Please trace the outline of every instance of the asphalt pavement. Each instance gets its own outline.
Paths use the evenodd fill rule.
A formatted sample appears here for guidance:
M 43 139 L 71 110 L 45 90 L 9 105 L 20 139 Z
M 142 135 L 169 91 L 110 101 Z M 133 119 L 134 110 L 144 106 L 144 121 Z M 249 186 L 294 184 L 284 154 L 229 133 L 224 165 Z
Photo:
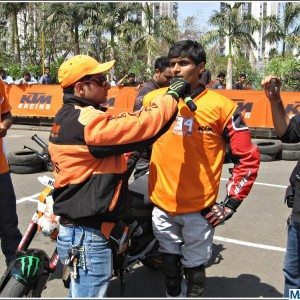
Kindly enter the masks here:
M 250 193 L 233 217 L 223 225 L 217 227 L 214 240 L 213 251 L 213 256 L 207 269 L 207 288 L 204 297 L 241 298 L 281 298 L 283 293 L 283 286 L 284 282 L 282 271 L 286 242 L 286 220 L 290 211 L 282 202 L 290 173 L 296 162 L 292 161 L 275 161 L 273 162 L 262 162 L 257 180 Z M 17 198 L 17 211 L 19 219 L 19 229 L 24 233 L 33 214 L 37 208 L 36 196 L 43 188 L 42 184 L 37 181 L 38 176 L 46 175 L 52 177 L 51 172 L 44 172 L 23 175 L 19 174 L 11 174 Z M 164 278 L 161 270 L 153 271 L 142 265 L 136 265 L 132 272 L 126 274 L 126 288 L 123 297 L 165 297 Z M 32 134 L 38 134 L 44 141 L 48 140 L 50 127 L 44 126 L 13 125 L 5 140 L 7 152 L 21 150 L 24 145 L 40 149 L 31 139 Z M 41 296 L 45 297 L 67 297 L 67 291 L 63 286 L 61 278 L 61 265 L 50 279 L 45 290 Z M 56 244 L 42 234 L 38 234 L 30 246 L 44 249 L 50 255 Z M 225 164 L 223 168 L 219 199 L 222 200 L 225 196 L 226 181 L 230 176 L 228 170 L 233 165 Z M 120 285 L 118 279 L 113 278 L 108 293 L 108 297 L 120 297 Z M 0 253 L 0 275 L 5 271 L 4 257 Z

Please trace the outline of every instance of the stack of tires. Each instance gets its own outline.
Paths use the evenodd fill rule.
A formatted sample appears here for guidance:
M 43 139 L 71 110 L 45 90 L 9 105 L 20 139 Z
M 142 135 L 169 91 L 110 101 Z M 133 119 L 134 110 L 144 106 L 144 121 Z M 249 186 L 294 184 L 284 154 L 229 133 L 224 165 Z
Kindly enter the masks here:
M 282 151 L 281 155 L 277 158 L 284 160 L 298 161 L 300 158 L 300 143 L 290 144 L 292 143 L 282 143 Z
M 277 160 L 286 160 L 295 161 L 299 160 L 300 156 L 300 143 L 293 144 L 289 144 L 283 143 L 279 140 L 273 139 L 252 139 L 252 143 L 257 145 L 260 151 L 260 157 L 262 162 L 267 162 Z
M 41 171 L 45 169 L 45 165 L 42 159 L 37 156 L 33 151 L 27 150 L 22 150 L 20 151 L 10 152 L 7 157 L 11 173 L 20 174 L 27 174 L 36 173 Z

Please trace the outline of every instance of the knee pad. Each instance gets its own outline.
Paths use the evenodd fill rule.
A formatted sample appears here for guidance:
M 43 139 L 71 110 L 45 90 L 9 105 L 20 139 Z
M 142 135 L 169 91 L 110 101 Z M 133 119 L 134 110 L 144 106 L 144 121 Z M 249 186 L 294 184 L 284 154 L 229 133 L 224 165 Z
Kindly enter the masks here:
M 182 266 L 180 261 L 181 257 L 180 255 L 170 254 L 163 254 L 163 271 L 165 275 L 166 279 L 166 284 L 167 294 L 170 296 L 174 297 L 178 296 L 181 292 L 182 270 Z
M 189 268 L 185 268 L 184 271 L 187 281 L 187 297 L 200 297 L 203 293 L 206 287 L 206 277 L 205 268 L 203 265 L 199 265 L 201 266 Z

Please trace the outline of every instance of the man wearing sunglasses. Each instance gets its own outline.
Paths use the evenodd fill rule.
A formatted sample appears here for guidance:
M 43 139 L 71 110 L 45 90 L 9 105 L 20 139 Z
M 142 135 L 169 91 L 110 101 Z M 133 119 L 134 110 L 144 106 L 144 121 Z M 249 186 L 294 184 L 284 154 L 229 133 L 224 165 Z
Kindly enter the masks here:
M 132 159 L 127 153 L 148 147 L 167 130 L 176 117 L 178 99 L 187 95 L 190 89 L 190 84 L 182 79 L 176 79 L 175 83 L 168 90 L 166 94 L 155 99 L 147 109 L 136 113 L 125 113 L 114 115 L 101 106 L 106 100 L 110 86 L 106 79 L 106 73 L 114 66 L 114 61 L 100 63 L 91 57 L 84 55 L 77 55 L 64 62 L 59 69 L 58 78 L 63 91 L 63 106 L 56 114 L 49 138 L 49 151 L 54 167 L 55 186 L 53 194 L 54 204 L 54 214 L 60 216 L 60 229 L 57 241 L 58 254 L 63 264 L 71 268 L 71 283 L 69 292 L 71 297 L 105 297 L 112 274 L 112 254 L 107 240 L 101 231 L 102 222 L 113 222 L 124 215 L 128 181 L 127 161 Z

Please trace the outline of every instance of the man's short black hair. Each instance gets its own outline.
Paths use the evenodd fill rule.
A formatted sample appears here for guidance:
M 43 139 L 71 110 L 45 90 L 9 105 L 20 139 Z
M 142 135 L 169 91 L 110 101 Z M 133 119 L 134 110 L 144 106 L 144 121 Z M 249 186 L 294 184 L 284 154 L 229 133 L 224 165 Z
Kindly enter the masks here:
M 221 71 L 219 72 L 217 77 L 224 77 L 224 79 L 226 75 L 225 72 Z
M 239 77 L 245 77 L 246 78 L 247 77 L 245 73 L 240 73 Z
M 155 62 L 154 68 L 160 70 L 158 71 L 163 72 L 166 68 L 170 67 L 170 61 L 168 57 L 167 56 L 164 56 L 157 58 Z
M 169 59 L 183 57 L 187 57 L 192 60 L 195 64 L 196 65 L 198 65 L 203 62 L 206 63 L 206 54 L 204 49 L 201 44 L 193 40 L 183 40 L 178 42 L 177 42 L 172 45 L 169 51 Z
M 27 76 L 26 75 L 31 77 L 31 75 L 29 71 L 25 70 L 23 73 L 23 76 Z
M 135 78 L 135 73 L 128 73 L 128 77 L 131 77 Z

